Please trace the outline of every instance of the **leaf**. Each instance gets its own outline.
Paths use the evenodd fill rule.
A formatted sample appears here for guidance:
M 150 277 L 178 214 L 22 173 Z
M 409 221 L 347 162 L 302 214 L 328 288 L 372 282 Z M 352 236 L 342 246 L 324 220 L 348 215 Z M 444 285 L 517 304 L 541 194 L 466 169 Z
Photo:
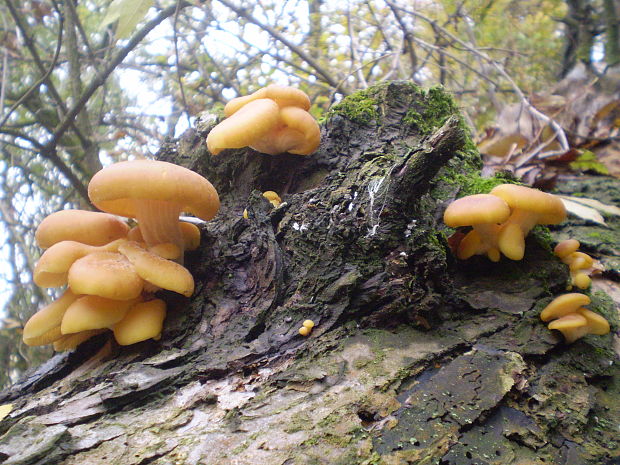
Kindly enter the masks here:
M 144 18 L 150 7 L 154 4 L 154 0 L 114 0 L 110 5 L 104 18 L 100 26 L 102 28 L 117 21 L 116 37 L 121 39 L 129 36 L 139 22 Z
M 574 161 L 569 164 L 570 168 L 575 171 L 592 171 L 601 174 L 608 175 L 609 171 L 606 166 L 599 161 L 594 153 L 590 151 L 586 150 Z
M 609 215 L 620 216 L 620 208 L 614 205 L 605 204 L 597 200 L 589 198 L 581 197 L 574 197 L 560 196 L 561 198 L 570 200 L 590 207 Z
M 0 405 L 0 421 L 4 419 L 12 410 L 13 409 L 12 404 L 6 404 L 4 405 Z
M 569 199 L 565 197 L 560 197 L 565 206 L 567 212 L 584 220 L 592 222 L 603 226 L 607 226 L 603 217 L 595 208 L 590 207 L 578 202 L 573 198 Z

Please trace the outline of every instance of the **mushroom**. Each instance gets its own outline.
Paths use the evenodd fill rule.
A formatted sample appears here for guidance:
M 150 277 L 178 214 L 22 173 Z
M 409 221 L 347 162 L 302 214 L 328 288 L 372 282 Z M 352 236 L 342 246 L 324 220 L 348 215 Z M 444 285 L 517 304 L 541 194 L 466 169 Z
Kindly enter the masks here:
M 78 333 L 83 331 L 109 328 L 123 319 L 131 307 L 138 303 L 138 299 L 116 300 L 101 297 L 94 295 L 87 295 L 79 298 L 69 306 L 64 314 L 60 328 L 63 335 Z
M 607 320 L 602 316 L 583 307 L 579 307 L 574 314 L 572 313 L 564 316 L 552 322 L 548 325 L 548 329 L 556 329 L 563 333 L 566 343 L 571 343 L 588 334 L 599 335 L 604 335 L 610 332 L 610 326 Z
M 556 224 L 562 222 L 566 217 L 566 212 L 563 202 L 556 196 L 528 187 L 510 184 L 502 184 L 492 189 L 490 194 L 498 197 L 504 200 L 512 210 L 511 215 L 502 226 L 499 235 L 498 243 L 500 251 L 509 258 L 513 260 L 520 260 L 524 257 L 525 245 L 525 238 L 531 229 L 538 224 Z
M 281 108 L 293 106 L 300 108 L 306 111 L 310 109 L 310 101 L 306 93 L 293 87 L 272 84 L 258 90 L 251 95 L 238 97 L 233 99 L 227 103 L 224 109 L 225 116 L 229 117 L 250 102 L 259 99 L 269 99 L 275 102 Z
M 278 105 L 273 101 L 269 99 L 259 99 L 251 101 L 233 115 L 221 122 L 210 131 L 207 137 L 207 146 L 209 150 L 213 155 L 218 155 L 224 148 L 240 148 L 252 145 L 256 140 L 265 135 L 279 124 L 280 118 L 279 114 L 280 112 Z
M 587 289 L 591 284 L 591 278 L 581 270 L 587 269 L 593 267 L 593 258 L 586 254 L 577 250 L 580 246 L 579 240 L 571 239 L 559 242 L 554 249 L 554 253 L 561 259 L 563 263 L 568 264 L 571 276 L 571 283 L 581 289 Z
M 116 300 L 126 300 L 133 299 L 139 296 L 143 290 L 144 282 L 132 265 L 123 254 L 114 252 L 94 252 L 75 261 L 69 270 L 68 277 L 68 285 L 75 293 L 103 297 Z
M 207 145 L 210 152 L 215 155 L 225 148 L 239 148 L 248 146 L 260 152 L 272 155 L 286 152 L 302 155 L 308 155 L 316 150 L 320 142 L 320 130 L 315 120 L 307 111 L 310 107 L 309 99 L 305 93 L 294 88 L 271 85 L 250 95 L 231 100 L 225 107 L 225 115 L 229 117 L 212 129 L 207 138 Z
M 444 213 L 444 221 L 447 226 L 455 228 L 463 226 L 472 226 L 472 230 L 462 239 L 457 250 L 457 258 L 466 259 L 477 254 L 486 254 L 490 260 L 497 262 L 500 258 L 498 246 L 498 236 L 500 229 L 499 223 L 506 221 L 510 215 L 510 207 L 499 197 L 488 194 L 477 194 L 460 198 L 450 204 Z
M 62 286 L 67 284 L 67 273 L 75 261 L 90 254 L 97 252 L 112 252 L 117 250 L 118 244 L 125 239 L 118 239 L 105 245 L 99 246 L 94 246 L 70 240 L 64 240 L 56 243 L 46 250 L 36 263 L 33 275 L 33 280 L 38 286 L 46 288 Z
M 136 242 L 129 241 L 119 245 L 119 252 L 130 262 L 138 276 L 148 282 L 160 288 L 170 290 L 189 297 L 193 294 L 194 288 L 194 281 L 192 276 L 187 269 L 177 263 L 163 258 L 143 248 Z
M 104 211 L 122 216 L 136 218 L 145 242 L 149 246 L 165 243 L 174 243 L 182 252 L 185 248 L 185 244 L 179 224 L 179 215 L 182 210 L 205 220 L 213 219 L 220 206 L 218 194 L 209 181 L 191 170 L 167 162 L 148 160 L 136 160 L 116 163 L 105 168 L 94 175 L 88 187 L 89 196 L 94 205 Z
M 34 314 L 27 322 L 24 327 L 22 336 L 25 344 L 31 346 L 45 345 L 54 342 L 62 337 L 61 328 L 62 319 L 68 307 L 80 297 L 67 288 L 63 295 Z
M 262 195 L 275 207 L 277 208 L 282 202 L 281 198 L 280 197 L 276 192 L 272 191 L 264 191 Z
M 40 224 L 35 233 L 35 239 L 40 248 L 46 249 L 59 242 L 70 240 L 93 246 L 101 246 L 127 235 L 129 228 L 126 223 L 111 214 L 81 210 L 62 210 L 54 213 L 46 217 Z
M 132 344 L 146 340 L 150 338 L 159 338 L 166 314 L 166 305 L 161 299 L 155 299 L 145 302 L 139 303 L 133 306 L 122 320 L 113 326 L 113 330 L 115 338 L 120 345 L 127 345 Z
M 590 299 L 587 295 L 579 293 L 570 293 L 561 295 L 556 298 L 545 307 L 541 313 L 540 318 L 545 322 L 565 316 L 572 313 L 576 313 L 577 309 L 591 303 Z

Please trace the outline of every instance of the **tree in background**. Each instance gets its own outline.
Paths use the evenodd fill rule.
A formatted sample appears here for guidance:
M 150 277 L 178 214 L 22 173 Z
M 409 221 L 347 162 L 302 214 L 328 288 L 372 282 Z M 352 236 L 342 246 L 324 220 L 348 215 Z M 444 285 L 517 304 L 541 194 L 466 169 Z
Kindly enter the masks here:
M 580 61 L 595 69 L 592 50 L 603 50 L 600 64 L 618 64 L 618 1 L 502 0 L 425 1 L 377 0 L 342 2 L 271 0 L 242 5 L 232 0 L 203 1 L 105 0 L 2 0 L 0 7 L 0 177 L 0 212 L 4 287 L 1 295 L 6 301 L 0 335 L 0 385 L 6 384 L 23 370 L 49 357 L 48 352 L 23 346 L 19 329 L 33 312 L 51 297 L 32 284 L 32 268 L 39 255 L 32 234 L 41 219 L 55 210 L 88 206 L 85 186 L 104 161 L 148 156 L 168 137 L 175 137 L 197 114 L 272 82 L 295 84 L 311 95 L 316 117 L 343 96 L 382 80 L 409 79 L 423 85 L 441 84 L 456 95 L 472 126 L 485 125 L 506 102 L 522 101 L 529 105 L 526 95 L 550 89 L 558 75 L 565 75 Z

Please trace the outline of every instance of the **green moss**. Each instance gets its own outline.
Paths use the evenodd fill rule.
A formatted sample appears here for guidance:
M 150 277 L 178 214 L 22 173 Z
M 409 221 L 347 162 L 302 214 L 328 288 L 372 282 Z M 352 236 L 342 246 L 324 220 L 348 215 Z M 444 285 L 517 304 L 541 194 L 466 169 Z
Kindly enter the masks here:
M 414 107 L 409 110 L 403 119 L 403 123 L 416 127 L 422 134 L 426 135 L 431 133 L 436 129 L 442 126 L 448 117 L 458 113 L 458 109 L 450 95 L 444 91 L 442 87 L 433 87 L 425 91 L 421 88 L 417 88 L 417 92 L 420 97 L 420 105 Z
M 586 150 L 574 161 L 569 164 L 570 168 L 575 171 L 579 171 L 583 172 L 587 171 L 592 172 L 599 174 L 608 175 L 609 171 L 607 167 L 601 163 L 593 152 Z
M 379 118 L 378 103 L 377 99 L 374 97 L 376 89 L 374 87 L 369 89 L 356 92 L 346 97 L 340 102 L 332 107 L 323 119 L 318 120 L 320 125 L 326 120 L 336 115 L 340 115 L 354 122 L 362 124 L 369 124 L 370 122 Z
M 440 181 L 449 185 L 459 187 L 459 192 L 458 197 L 461 197 L 475 194 L 488 193 L 495 187 L 501 184 L 510 183 L 517 184 L 517 181 L 508 173 L 501 172 L 492 177 L 482 177 L 480 173 L 476 171 L 466 174 L 462 173 L 460 169 L 457 173 L 451 170 L 447 173 L 443 173 L 439 178 Z

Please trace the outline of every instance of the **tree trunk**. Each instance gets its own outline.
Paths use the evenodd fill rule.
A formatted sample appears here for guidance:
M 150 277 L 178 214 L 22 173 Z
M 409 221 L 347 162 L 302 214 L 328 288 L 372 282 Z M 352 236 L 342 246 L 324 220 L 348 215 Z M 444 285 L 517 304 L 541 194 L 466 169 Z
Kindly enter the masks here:
M 198 285 L 191 300 L 166 293 L 169 309 L 162 339 L 118 349 L 103 335 L 80 346 L 76 352 L 59 354 L 0 396 L 0 404 L 12 404 L 12 412 L 0 422 L 0 464 L 32 464 L 220 464 L 602 464 L 619 457 L 617 430 L 620 384 L 611 335 L 585 338 L 568 347 L 539 320 L 540 309 L 566 287 L 567 270 L 550 252 L 544 232 L 530 237 L 524 261 L 492 263 L 481 257 L 457 264 L 445 237 L 453 233 L 442 224 L 443 209 L 458 194 L 479 192 L 500 181 L 479 178 L 480 159 L 450 98 L 439 89 L 422 91 L 411 83 L 385 83 L 350 96 L 332 109 L 323 122 L 321 150 L 309 157 L 261 155 L 249 149 L 229 150 L 211 158 L 204 145 L 209 118 L 198 121 L 197 128 L 161 149 L 157 157 L 190 167 L 210 179 L 221 194 L 222 208 L 216 219 L 204 226 L 201 249 L 185 257 Z M 609 316 L 614 309 L 604 295 L 594 295 L 592 308 Z M 277 191 L 285 202 L 274 210 L 259 192 Z M 298 329 L 306 318 L 316 322 L 310 337 L 299 336 Z

